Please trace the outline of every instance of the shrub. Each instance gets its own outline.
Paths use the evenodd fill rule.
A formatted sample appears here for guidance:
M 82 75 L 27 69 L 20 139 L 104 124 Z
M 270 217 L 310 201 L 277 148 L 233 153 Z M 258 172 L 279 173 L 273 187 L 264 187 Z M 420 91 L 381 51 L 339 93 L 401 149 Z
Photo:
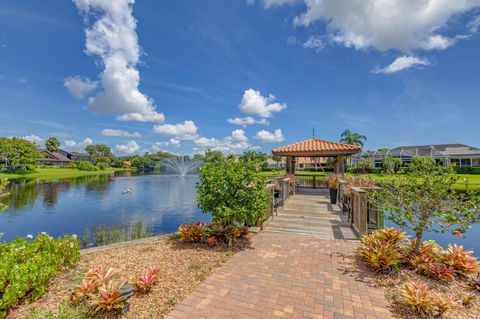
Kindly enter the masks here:
M 218 237 L 212 236 L 205 238 L 205 242 L 210 246 L 214 246 L 218 245 L 219 242 L 217 238 Z
M 133 282 L 133 287 L 138 291 L 145 293 L 149 292 L 153 286 L 158 280 L 158 278 L 160 274 L 160 269 L 158 268 L 153 267 L 148 269 L 146 273 L 138 278 Z
M 108 163 L 104 162 L 98 162 L 96 165 L 96 167 L 100 170 L 104 170 L 109 167 Z
M 399 266 L 403 263 L 403 255 L 402 250 L 403 246 L 403 242 L 406 238 L 405 233 L 400 230 L 396 230 L 393 228 L 387 228 L 375 231 L 371 234 L 362 237 L 359 249 L 359 254 L 364 260 L 367 266 L 376 271 L 388 272 L 398 270 Z
M 401 289 L 401 300 L 407 305 L 412 307 L 416 312 L 426 314 L 433 312 L 434 308 L 434 295 L 433 293 L 426 283 L 415 283 L 411 282 L 404 285 Z
M 0 243 L 0 292 L 0 317 L 5 317 L 9 309 L 15 306 L 21 302 L 29 302 L 38 298 L 47 289 L 50 279 L 57 274 L 61 269 L 73 266 L 80 258 L 79 251 L 79 243 L 74 236 L 65 235 L 63 238 L 58 238 L 54 239 L 46 234 L 40 234 L 34 240 L 28 241 L 20 237 L 9 243 L 3 242 Z
M 476 259 L 473 255 L 472 257 L 473 251 L 466 250 L 461 246 L 449 244 L 447 249 L 442 255 L 442 263 L 450 267 L 455 270 L 458 274 L 462 275 L 471 274 L 477 274 L 480 269 L 479 264 Z
M 428 272 L 428 265 L 434 263 L 440 262 L 442 249 L 436 242 L 432 241 L 424 241 L 419 249 L 418 253 L 415 253 L 415 248 L 416 242 L 411 240 L 407 246 L 407 251 L 408 259 L 407 257 L 408 264 L 414 268 L 426 273 Z
M 265 220 L 269 203 L 271 199 L 269 193 L 266 188 L 266 177 L 262 176 L 257 170 L 255 161 L 249 162 L 242 162 L 232 159 L 222 160 L 223 161 L 207 162 L 200 170 L 199 181 L 197 184 L 197 199 L 199 208 L 205 213 L 212 212 L 213 221 L 225 225 L 243 224 L 245 223 L 252 225 L 259 221 Z
M 434 264 L 432 263 L 427 266 L 426 274 L 431 277 L 444 281 L 450 281 L 454 279 L 455 275 L 455 270 L 452 268 L 448 266 L 440 264 Z
M 91 163 L 92 162 L 87 161 L 78 161 L 72 163 L 73 167 L 83 171 L 94 171 L 98 169 Z
M 98 295 L 93 295 L 91 303 L 95 308 L 96 312 L 102 312 L 115 310 L 122 309 L 125 305 L 125 298 L 119 291 L 120 285 L 112 282 L 99 288 Z
M 184 224 L 180 226 L 177 232 L 177 233 L 181 240 L 192 242 L 198 242 L 202 239 L 202 235 L 203 229 L 204 228 L 206 224 L 203 222 L 198 222 L 196 223 L 188 224 Z
M 90 294 L 93 294 L 97 292 L 99 287 L 99 282 L 94 279 L 83 279 L 81 283 L 76 287 L 75 287 L 71 296 L 71 302 L 76 303 L 87 298 Z

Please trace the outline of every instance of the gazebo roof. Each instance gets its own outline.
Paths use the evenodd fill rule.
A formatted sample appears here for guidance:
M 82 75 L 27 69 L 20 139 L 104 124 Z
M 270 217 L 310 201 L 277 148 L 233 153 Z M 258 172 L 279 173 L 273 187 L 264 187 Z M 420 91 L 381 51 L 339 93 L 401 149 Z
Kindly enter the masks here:
M 359 146 L 328 141 L 320 139 L 314 138 L 313 138 L 273 149 L 272 154 L 279 156 L 327 156 L 346 155 L 350 155 L 360 151 L 361 148 Z

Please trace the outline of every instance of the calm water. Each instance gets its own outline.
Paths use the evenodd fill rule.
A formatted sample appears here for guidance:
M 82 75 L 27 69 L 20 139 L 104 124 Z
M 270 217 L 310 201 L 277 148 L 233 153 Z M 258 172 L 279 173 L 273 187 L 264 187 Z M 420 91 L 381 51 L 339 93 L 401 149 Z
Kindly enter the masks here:
M 51 182 L 18 181 L 10 189 L 10 194 L 7 199 L 9 208 L 0 213 L 0 232 L 4 233 L 3 239 L 9 241 L 18 236 L 35 235 L 43 231 L 57 237 L 63 233 L 75 233 L 80 235 L 86 228 L 94 233 L 96 226 L 125 226 L 140 221 L 144 225 L 148 225 L 153 234 L 175 232 L 180 224 L 201 220 L 210 221 L 210 215 L 204 214 L 197 208 L 195 189 L 196 176 L 189 176 L 182 178 L 171 175 L 112 176 L 104 175 L 69 179 Z M 121 194 L 128 189 L 132 189 L 132 194 Z

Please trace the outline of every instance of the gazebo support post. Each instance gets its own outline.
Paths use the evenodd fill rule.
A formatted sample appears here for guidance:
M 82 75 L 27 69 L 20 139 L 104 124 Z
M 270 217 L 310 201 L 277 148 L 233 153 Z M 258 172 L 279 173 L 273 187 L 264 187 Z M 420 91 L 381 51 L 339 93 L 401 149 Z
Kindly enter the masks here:
M 344 174 L 345 172 L 344 160 L 344 156 L 342 156 L 338 155 L 337 157 L 336 155 L 335 168 L 335 174 Z
M 286 161 L 286 174 L 290 176 L 296 175 L 295 174 L 295 157 L 291 156 L 287 156 Z

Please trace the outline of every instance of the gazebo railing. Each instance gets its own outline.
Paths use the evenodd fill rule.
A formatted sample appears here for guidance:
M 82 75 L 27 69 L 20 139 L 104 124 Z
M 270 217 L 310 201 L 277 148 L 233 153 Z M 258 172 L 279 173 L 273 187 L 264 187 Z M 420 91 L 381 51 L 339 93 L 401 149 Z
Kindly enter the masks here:
M 326 176 L 321 175 L 317 175 L 295 174 L 296 181 L 296 185 L 299 187 L 312 188 L 326 188 L 327 186 L 327 181 Z

